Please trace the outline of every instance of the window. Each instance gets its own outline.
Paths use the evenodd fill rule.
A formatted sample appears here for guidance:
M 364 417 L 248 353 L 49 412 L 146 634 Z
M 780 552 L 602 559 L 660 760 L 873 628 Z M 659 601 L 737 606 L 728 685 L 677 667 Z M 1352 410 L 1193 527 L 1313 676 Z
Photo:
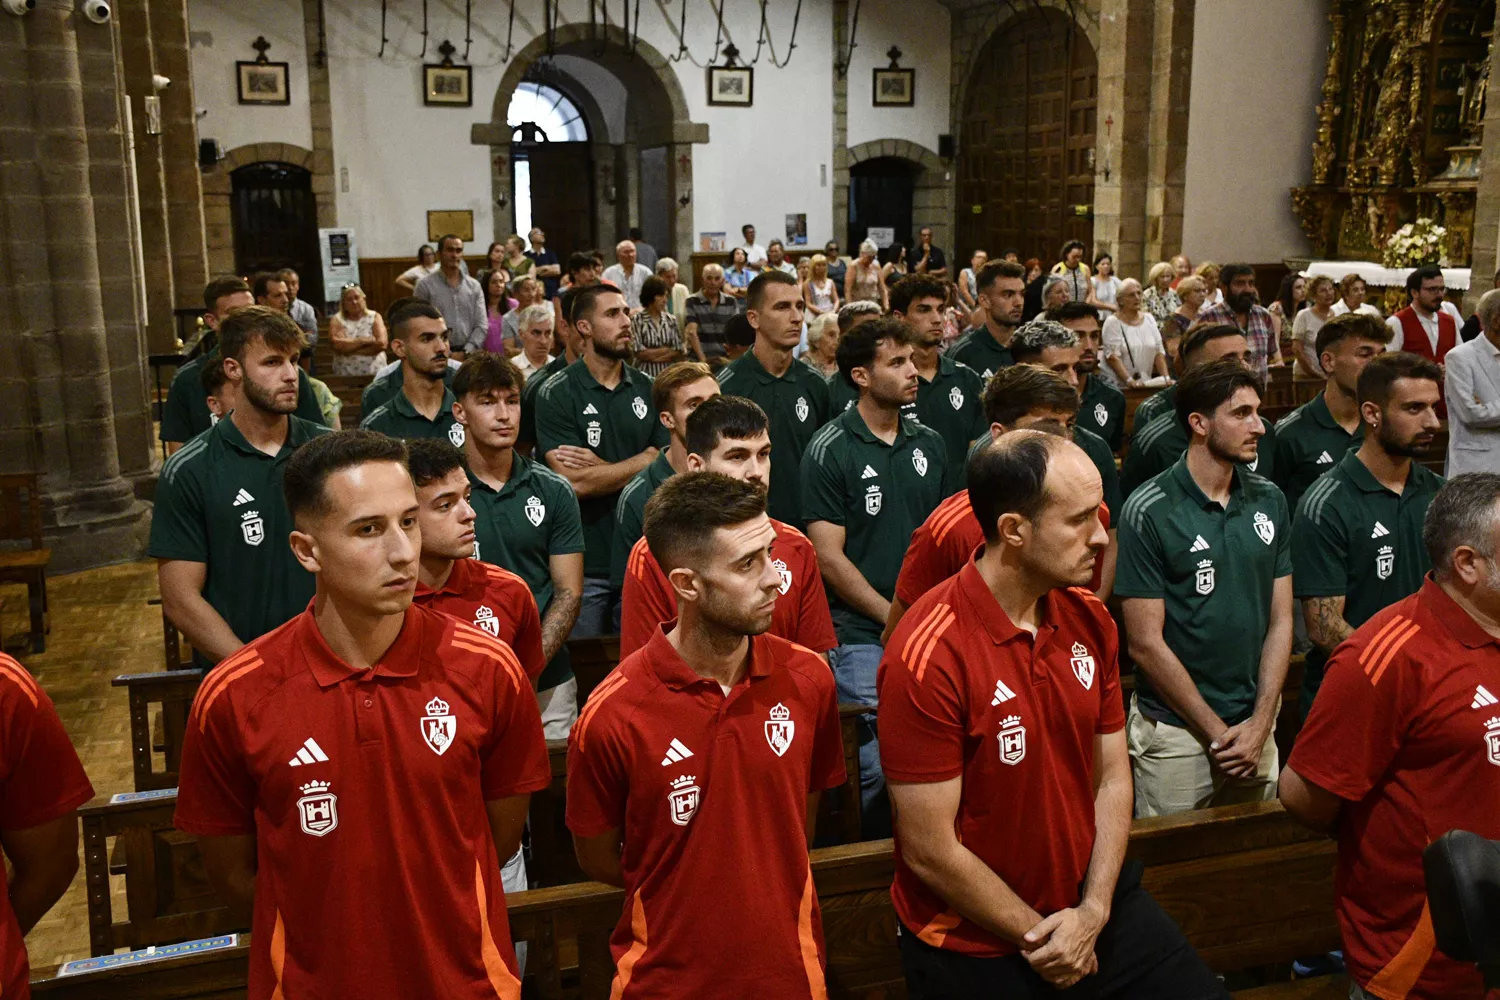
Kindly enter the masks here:
M 587 126 L 575 104 L 558 89 L 542 83 L 523 81 L 514 92 L 507 113 L 507 123 L 512 131 L 513 197 L 516 233 L 529 233 L 532 227 L 532 205 L 529 163 L 524 144 L 539 142 L 584 142 L 588 140 Z

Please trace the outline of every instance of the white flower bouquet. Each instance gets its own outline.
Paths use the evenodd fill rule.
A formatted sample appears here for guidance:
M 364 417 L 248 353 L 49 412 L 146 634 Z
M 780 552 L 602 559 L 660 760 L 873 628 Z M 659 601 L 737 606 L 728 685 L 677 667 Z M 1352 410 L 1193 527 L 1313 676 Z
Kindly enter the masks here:
M 1389 237 L 1383 250 L 1383 264 L 1392 268 L 1418 267 L 1431 264 L 1445 264 L 1445 246 L 1446 228 L 1435 223 L 1432 219 L 1423 217 L 1402 226 Z

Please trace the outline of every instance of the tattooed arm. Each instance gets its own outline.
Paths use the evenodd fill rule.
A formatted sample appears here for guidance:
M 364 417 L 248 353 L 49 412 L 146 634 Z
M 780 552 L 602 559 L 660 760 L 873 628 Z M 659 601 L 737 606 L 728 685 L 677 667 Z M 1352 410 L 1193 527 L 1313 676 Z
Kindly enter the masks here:
M 571 631 L 580 611 L 583 580 L 583 553 L 572 553 L 549 556 L 549 569 L 554 588 L 553 595 L 541 622 L 544 659 L 549 662 L 558 652 Z
M 1309 639 L 1319 648 L 1330 652 L 1355 631 L 1343 617 L 1346 598 L 1342 596 L 1307 598 L 1303 600 L 1303 613 Z

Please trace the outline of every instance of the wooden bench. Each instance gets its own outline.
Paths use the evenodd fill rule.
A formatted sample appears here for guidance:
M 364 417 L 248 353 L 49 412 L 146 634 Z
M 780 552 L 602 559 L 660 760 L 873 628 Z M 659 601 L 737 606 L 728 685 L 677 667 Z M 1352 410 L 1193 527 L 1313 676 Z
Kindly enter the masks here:
M 111 682 L 113 687 L 124 687 L 128 693 L 132 762 L 135 790 L 142 791 L 177 787 L 182 746 L 191 705 L 205 672 L 197 667 L 117 676 Z M 163 754 L 164 770 L 155 770 L 155 753 Z M 154 724 L 151 709 L 153 705 L 159 706 L 159 713 Z
M 44 653 L 50 626 L 50 613 L 46 584 L 46 575 L 51 553 L 44 543 L 42 503 L 37 474 L 0 474 L 0 542 L 25 542 L 25 548 L 7 545 L 0 549 L 0 583 L 20 583 L 26 585 L 28 596 L 29 628 L 24 646 L 33 654 Z

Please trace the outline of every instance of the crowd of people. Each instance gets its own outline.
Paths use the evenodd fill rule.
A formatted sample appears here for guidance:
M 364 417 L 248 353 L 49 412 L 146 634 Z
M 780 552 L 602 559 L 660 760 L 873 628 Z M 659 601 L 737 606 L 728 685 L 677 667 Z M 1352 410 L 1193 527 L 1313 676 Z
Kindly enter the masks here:
M 491 246 L 485 270 L 471 279 L 453 235 L 400 279 L 406 294 L 377 316 L 351 286 L 327 326 L 337 372 L 367 374 L 360 429 L 331 433 L 305 360 L 313 333 L 297 319 L 295 275 L 215 279 L 204 293 L 217 348 L 173 379 L 160 434 L 175 450 L 161 472 L 150 542 L 166 611 L 208 672 L 189 719 L 176 824 L 199 839 L 209 877 L 254 929 L 250 992 L 352 994 L 373 980 L 432 996 L 519 989 L 503 894 L 526 886 L 521 847 L 527 795 L 550 781 L 544 740 L 569 739 L 568 820 L 584 872 L 627 891 L 615 937 L 616 996 L 823 996 L 821 928 L 808 863 L 818 793 L 857 780 L 866 837 L 896 836 L 895 903 L 903 964 L 913 997 L 1046 996 L 1091 977 L 1103 996 L 1228 996 L 1123 860 L 1131 819 L 1280 797 L 1294 817 L 1339 836 L 1339 910 L 1348 969 L 1362 996 L 1481 998 L 1479 973 L 1432 950 L 1420 854 L 1434 833 L 1458 826 L 1500 838 L 1500 721 L 1489 718 L 1500 684 L 1500 476 L 1492 467 L 1446 481 L 1421 463 L 1443 423 L 1444 359 L 1462 340 L 1438 270 L 1414 271 L 1408 306 L 1383 323 L 1359 281 L 1290 277 L 1269 309 L 1260 304 L 1252 266 L 1163 262 L 1137 282 L 1070 241 L 1054 268 L 976 250 L 956 276 L 925 228 L 914 247 L 841 258 L 835 243 L 796 265 L 747 227 L 728 268 L 710 263 L 690 293 L 675 262 L 631 234 L 607 268 L 597 253 L 552 254 L 541 230 Z M 579 706 L 565 640 L 620 634 L 620 666 Z M 1285 763 L 1273 737 L 1292 653 L 1305 649 L 1302 732 Z M 1289 362 L 1322 388 L 1274 424 L 1262 414 L 1269 375 Z M 1500 412 L 1500 390 L 1469 379 L 1446 413 Z M 838 705 L 860 705 L 858 775 L 845 775 Z M 1500 290 L 1480 300 L 1478 342 L 1500 357 Z M 1121 697 L 1121 658 L 1135 666 L 1134 695 Z M 315 883 L 326 905 L 290 905 Z M 327 935 L 327 905 L 338 905 L 340 935 Z M 396 867 L 422 883 L 372 878 Z

